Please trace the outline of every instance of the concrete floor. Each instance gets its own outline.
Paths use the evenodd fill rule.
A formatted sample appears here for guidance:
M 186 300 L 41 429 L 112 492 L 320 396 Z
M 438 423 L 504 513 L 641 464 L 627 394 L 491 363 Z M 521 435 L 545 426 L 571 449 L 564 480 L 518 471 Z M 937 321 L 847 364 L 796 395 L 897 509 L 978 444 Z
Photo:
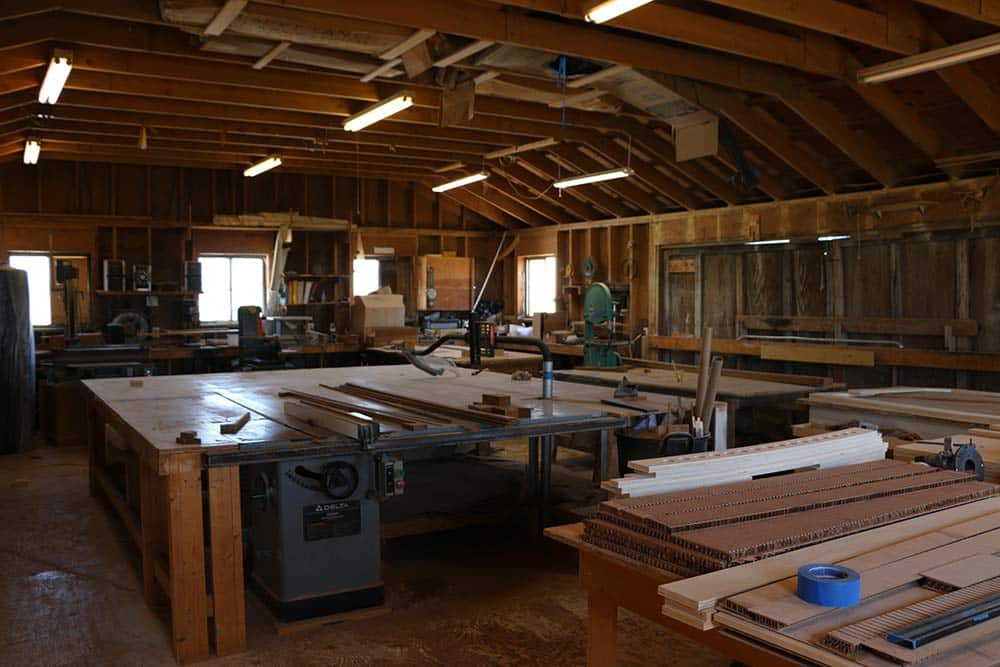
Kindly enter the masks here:
M 546 540 L 533 544 L 522 526 L 496 526 L 392 540 L 384 548 L 384 572 L 393 611 L 377 618 L 322 627 L 303 634 L 279 637 L 259 603 L 248 595 L 248 652 L 212 661 L 220 665 L 546 665 L 582 665 L 585 660 L 585 597 L 577 581 L 575 551 Z M 6 667 L 76 665 L 173 665 L 163 609 L 153 611 L 143 604 L 138 559 L 123 529 L 104 504 L 88 495 L 85 451 L 39 446 L 29 454 L 0 457 L 0 664 Z M 729 665 L 726 659 L 623 611 L 620 620 L 619 652 L 621 665 Z

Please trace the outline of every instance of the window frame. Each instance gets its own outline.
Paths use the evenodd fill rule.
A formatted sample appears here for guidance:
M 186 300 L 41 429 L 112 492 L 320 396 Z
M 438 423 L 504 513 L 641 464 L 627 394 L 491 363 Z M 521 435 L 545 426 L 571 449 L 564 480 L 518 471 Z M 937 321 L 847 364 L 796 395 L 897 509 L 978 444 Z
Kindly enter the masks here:
M 230 260 L 230 281 L 232 277 L 232 267 L 231 260 L 235 258 L 247 258 L 258 259 L 263 262 L 262 281 L 262 294 L 264 303 L 260 304 L 262 310 L 266 308 L 268 295 L 269 279 L 269 258 L 266 254 L 254 253 L 219 253 L 209 252 L 207 253 L 198 253 L 196 261 L 200 261 L 204 258 L 224 258 Z M 202 290 L 198 295 L 199 315 L 199 326 L 236 325 L 237 319 L 217 320 L 207 320 L 201 319 L 201 297 L 204 293 L 204 282 Z M 232 287 L 230 283 L 229 297 L 231 314 L 233 309 L 232 296 Z
M 530 262 L 534 260 L 545 260 L 552 259 L 554 264 L 553 307 L 552 313 L 558 312 L 559 282 L 558 260 L 555 253 L 544 253 L 540 254 L 519 256 L 519 262 L 520 266 L 519 277 L 521 282 L 519 292 L 520 307 L 519 310 L 527 317 L 533 317 L 535 313 L 529 313 L 529 294 L 530 282 L 528 276 L 529 272 L 528 267 Z
M 351 266 L 351 287 L 350 285 L 351 298 L 358 296 L 365 296 L 381 288 L 381 258 L 377 257 L 366 256 L 362 257 L 356 257 L 352 259 Z M 378 268 L 378 285 L 375 289 L 361 293 L 357 292 L 355 277 L 356 271 L 354 267 L 354 261 L 363 260 L 367 262 L 375 262 Z
M 52 301 L 52 293 L 56 288 L 56 283 L 54 270 L 55 264 L 53 253 L 44 251 L 28 251 L 12 250 L 7 253 L 6 263 L 13 268 L 17 268 L 11 263 L 11 259 L 16 256 L 43 257 L 48 260 L 49 290 L 49 322 L 46 324 L 38 324 L 32 323 L 31 327 L 41 329 L 59 326 L 54 323 Z M 29 289 L 29 320 L 30 316 L 31 289 L 29 280 L 28 291 Z

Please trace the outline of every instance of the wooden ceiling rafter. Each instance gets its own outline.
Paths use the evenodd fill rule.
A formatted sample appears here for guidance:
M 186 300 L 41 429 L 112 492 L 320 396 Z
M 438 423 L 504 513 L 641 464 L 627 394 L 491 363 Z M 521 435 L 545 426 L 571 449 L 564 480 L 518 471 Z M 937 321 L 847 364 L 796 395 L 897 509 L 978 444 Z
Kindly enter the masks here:
M 638 212 L 638 207 L 631 207 L 605 190 L 598 184 L 572 188 L 571 196 L 576 196 L 598 208 L 605 211 L 612 217 L 625 217 Z M 561 166 L 548 154 L 528 154 L 519 156 L 519 162 L 541 177 L 551 182 L 567 174 L 561 173 Z
M 638 186 L 627 178 L 610 181 L 605 181 L 601 185 L 614 192 L 631 205 L 636 208 L 647 213 L 655 213 L 667 207 L 655 197 Z M 578 145 L 561 144 L 545 150 L 557 156 L 574 167 L 581 174 L 603 171 L 609 167 L 583 152 Z
M 281 4 L 359 18 L 410 24 L 417 22 L 430 23 L 439 31 L 498 41 L 625 65 L 635 66 L 742 90 L 767 94 L 791 103 L 799 115 L 828 139 L 847 141 L 838 148 L 883 184 L 899 181 L 895 167 L 879 158 L 880 149 L 853 131 L 839 113 L 827 107 L 819 109 L 807 99 L 812 83 L 809 77 L 792 72 L 781 66 L 715 52 L 701 52 L 675 47 L 622 32 L 610 33 L 595 27 L 576 23 L 559 23 L 541 16 L 510 11 L 499 5 L 487 7 L 462 0 L 453 0 L 450 11 L 445 11 L 442 0 L 428 0 L 416 6 L 349 0 L 337 4 L 335 11 L 317 0 L 282 0 Z M 640 59 L 637 55 L 641 50 L 645 55 Z M 460 13 L 463 21 L 455 20 Z M 538 0 L 546 5 L 550 0 Z
M 491 168 L 492 176 L 487 182 L 487 187 L 497 192 L 546 218 L 550 221 L 557 224 L 567 224 L 581 220 L 568 212 L 558 205 L 550 201 L 546 197 L 535 194 L 526 194 L 517 190 L 499 173 Z
M 515 186 L 529 190 L 532 197 L 541 197 L 564 210 L 581 221 L 599 218 L 601 214 L 599 210 L 579 199 L 562 192 L 554 188 L 549 180 L 542 178 L 522 165 L 520 159 L 490 166 L 490 171 L 494 174 L 496 179 L 503 179 L 515 183 Z
M 440 197 L 450 199 L 459 204 L 488 219 L 503 228 L 510 230 L 524 229 L 531 226 L 525 222 L 507 212 L 492 202 L 475 195 L 467 189 L 461 188 L 441 193 Z
M 98 110 L 68 107 L 61 108 L 58 114 L 40 123 L 31 109 L 26 107 L 18 119 L 34 120 L 42 131 L 50 127 L 72 128 L 84 132 L 101 132 L 136 137 L 144 127 L 149 138 L 181 138 L 217 143 L 252 144 L 282 146 L 302 150 L 314 150 L 353 151 L 400 154 L 444 161 L 453 160 L 456 155 L 468 160 L 481 158 L 483 149 L 480 145 L 450 142 L 451 150 L 442 149 L 441 143 L 418 136 L 392 135 L 345 137 L 339 134 L 316 132 L 290 126 L 265 125 L 248 122 L 225 123 L 208 119 L 190 119 L 182 117 L 145 117 L 141 119 L 128 119 L 119 114 Z
M 294 160 L 309 164 L 311 139 L 337 160 L 348 155 L 350 140 L 335 137 L 340 118 L 405 87 L 413 90 L 418 104 L 357 141 L 370 167 L 380 170 L 390 157 L 408 169 L 427 170 L 460 159 L 472 165 L 478 151 L 551 135 L 569 143 L 509 167 L 539 187 L 556 163 L 577 171 L 593 171 L 630 157 L 620 137 L 637 141 L 648 152 L 633 160 L 635 178 L 578 189 L 569 208 L 552 197 L 523 195 L 505 179 L 484 187 L 504 205 L 498 220 L 533 225 L 567 222 L 602 209 L 619 216 L 638 210 L 659 213 L 675 203 L 687 209 L 759 201 L 757 192 L 741 193 L 725 176 L 734 169 L 728 154 L 677 164 L 670 139 L 658 133 L 664 122 L 626 105 L 620 115 L 569 107 L 564 112 L 545 103 L 477 94 L 475 118 L 454 128 L 437 128 L 440 91 L 428 73 L 406 83 L 394 80 L 359 81 L 356 76 L 275 61 L 263 72 L 250 69 L 256 58 L 198 50 L 192 43 L 192 27 L 163 21 L 155 0 L 9 1 L 0 11 L 0 126 L 6 131 L 33 115 L 29 100 L 54 43 L 76 45 L 78 65 L 59 106 L 96 113 L 102 105 L 186 125 L 240 123 L 240 115 L 252 115 L 260 131 L 305 123 L 317 136 L 299 131 L 274 142 Z M 707 0 L 725 9 L 704 13 L 656 2 L 600 27 L 544 14 L 578 17 L 584 0 L 423 0 L 417 4 L 383 0 L 257 0 L 245 8 L 263 16 L 282 14 L 317 17 L 324 25 L 359 24 L 385 27 L 398 37 L 392 44 L 437 32 L 458 56 L 469 46 L 487 48 L 496 42 L 653 70 L 661 80 L 672 79 L 681 95 L 705 93 L 705 106 L 731 121 L 741 140 L 761 145 L 744 147 L 756 160 L 763 156 L 760 192 L 779 199 L 793 180 L 774 176 L 775 168 L 788 169 L 831 194 L 844 186 L 812 154 L 816 147 L 840 168 L 845 163 L 828 149 L 827 142 L 886 188 L 933 165 L 952 144 L 902 97 L 907 88 L 858 84 L 853 73 L 865 63 L 847 44 L 852 41 L 890 53 L 910 54 L 945 42 L 910 0 L 889 0 L 871 10 L 836 0 Z M 949 89 L 995 133 L 1000 133 L 1000 103 L 980 67 L 960 66 L 937 72 Z M 53 134 L 132 139 L 94 117 L 51 123 Z M 162 132 L 173 156 L 201 142 L 212 148 L 226 144 L 196 135 L 211 128 L 181 127 Z M 779 100 L 795 117 L 773 103 L 764 105 L 797 129 L 794 138 L 746 105 L 748 92 Z M 971 0 L 917 1 L 980 21 L 990 10 Z M 233 131 L 229 146 L 238 151 L 263 148 L 267 135 Z M 893 154 L 904 137 L 928 159 L 925 167 L 909 152 L 904 162 Z M 853 98 L 878 112 L 875 125 L 858 121 Z M 725 12 L 732 9 L 767 17 L 741 24 Z M 418 138 L 423 145 L 393 144 L 391 136 Z M 223 12 L 246 1 L 214 2 Z M 446 140 L 469 142 L 448 154 Z
M 95 67 L 101 66 L 116 71 L 133 71 L 143 65 L 142 72 L 148 74 L 174 74 L 186 69 L 184 76 L 191 76 L 190 68 L 184 67 L 163 58 L 143 61 L 135 57 L 129 59 L 120 55 L 110 54 L 108 50 L 91 47 L 89 51 L 85 48 L 82 60 L 86 62 L 90 60 Z M 354 86 L 355 82 L 347 77 L 336 77 L 348 86 L 347 94 L 352 94 L 361 97 L 375 97 L 370 92 L 371 86 Z M 696 182 L 701 181 L 703 185 L 725 193 L 725 182 L 718 179 L 713 182 L 707 178 L 705 174 L 694 173 L 690 174 Z M 492 101 L 498 108 L 493 110 L 490 98 L 480 98 L 484 100 L 479 106 L 480 111 L 508 111 L 513 105 L 507 102 Z M 515 109 L 514 114 L 536 120 L 544 117 L 545 111 L 540 109 L 531 109 L 530 113 L 525 110 L 530 108 L 522 104 L 520 110 Z M 228 68 L 233 71 L 234 83 L 248 83 L 245 67 L 233 64 Z M 604 121 L 605 117 L 597 114 L 580 114 L 586 121 L 596 125 Z M 733 196 L 724 194 L 723 198 L 730 202 L 736 201 Z M 284 69 L 280 73 L 276 70 L 272 74 L 272 79 L 284 74 Z M 170 41 L 160 34 L 156 41 L 161 42 Z M 657 188 L 666 195 L 671 197 L 671 192 Z M 287 87 L 295 87 L 284 81 L 280 85 Z M 683 166 L 677 165 L 681 172 L 685 171 Z M 237 102 L 243 96 L 236 95 Z M 689 168 L 695 170 L 693 163 Z M 300 75 L 306 72 L 295 72 Z M 337 75 L 326 75 L 332 78 Z M 185 58 L 192 54 L 184 54 Z M 213 67 L 213 75 L 217 68 Z M 257 85 L 261 83 L 253 80 Z M 685 204 L 690 206 L 691 202 Z M 147 90 L 151 87 L 147 85 Z

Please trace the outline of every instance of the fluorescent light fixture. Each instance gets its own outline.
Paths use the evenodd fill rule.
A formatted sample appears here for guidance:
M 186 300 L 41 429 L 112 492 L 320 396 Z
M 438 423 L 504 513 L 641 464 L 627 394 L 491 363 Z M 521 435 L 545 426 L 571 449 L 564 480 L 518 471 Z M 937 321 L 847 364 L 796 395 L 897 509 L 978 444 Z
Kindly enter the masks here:
M 553 183 L 553 186 L 560 189 L 573 187 L 593 183 L 624 178 L 632 175 L 632 170 L 627 168 L 615 168 L 609 170 L 598 172 L 590 173 L 559 180 Z
M 841 235 L 833 235 L 819 236 L 817 239 L 818 242 L 828 242 L 851 239 L 851 235 L 847 234 L 843 234 Z
M 867 84 L 879 83 L 960 64 L 1000 53 L 1000 32 L 984 37 L 952 45 L 858 70 L 857 75 L 860 82 Z
M 537 150 L 555 145 L 559 143 L 557 139 L 549 137 L 545 139 L 501 149 L 485 154 L 485 159 L 495 159 L 528 151 Z
M 744 245 L 751 246 L 782 245 L 791 243 L 791 240 L 786 238 L 787 239 L 778 239 L 764 240 L 750 241 L 745 243 Z
M 487 179 L 489 175 L 487 172 L 483 171 L 467 176 L 433 187 L 432 191 L 439 193 L 461 187 Z
M 24 164 L 29 165 L 37 164 L 39 158 L 41 146 L 40 145 L 40 141 L 36 139 L 27 139 L 25 143 L 23 160 Z
M 413 93 L 409 91 L 402 91 L 367 108 L 362 111 L 343 120 L 343 129 L 349 132 L 359 131 L 373 124 L 408 108 L 413 105 Z
M 597 23 L 603 23 L 651 2 L 651 0 L 606 0 L 596 5 L 587 11 L 585 15 L 585 19 L 590 22 Z
M 55 104 L 61 93 L 71 71 L 73 58 L 72 52 L 63 50 L 56 50 L 51 58 L 40 90 L 38 99 L 40 103 Z
M 281 165 L 282 161 L 280 157 L 272 156 L 258 162 L 244 170 L 244 177 L 254 177 Z

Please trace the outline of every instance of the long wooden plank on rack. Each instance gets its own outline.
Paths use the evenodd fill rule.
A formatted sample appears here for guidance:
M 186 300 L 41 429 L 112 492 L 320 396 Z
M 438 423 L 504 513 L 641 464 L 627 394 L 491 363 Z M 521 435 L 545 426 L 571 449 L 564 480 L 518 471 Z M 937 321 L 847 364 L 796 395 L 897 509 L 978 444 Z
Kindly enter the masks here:
M 491 413 L 432 402 L 361 386 L 353 383 L 346 383 L 336 387 L 326 387 L 349 395 L 362 397 L 405 409 L 416 409 L 425 410 L 433 414 L 444 415 L 468 421 L 496 426 L 511 426 L 517 423 L 518 419 Z
M 966 422 L 970 424 L 993 424 L 1000 416 L 1000 406 L 995 410 L 988 412 L 981 412 L 976 409 L 978 398 L 996 398 L 996 394 L 984 392 L 962 392 L 958 394 L 950 390 L 941 390 L 935 394 L 923 392 L 919 399 L 914 399 L 900 392 L 887 393 L 877 398 L 872 398 L 848 392 L 832 392 L 812 394 L 805 402 L 813 406 L 853 409 L 875 414 L 890 414 L 937 419 L 953 422 Z M 926 398 L 936 396 L 946 399 L 966 397 L 970 409 L 964 409 L 952 401 L 943 401 L 936 406 Z
M 1000 498 L 990 498 L 935 512 L 826 542 L 747 564 L 659 586 L 659 593 L 670 602 L 690 611 L 705 611 L 713 608 L 719 600 L 793 576 L 801 564 L 809 562 L 837 562 L 886 547 L 895 543 L 994 513 L 1000 512 Z

